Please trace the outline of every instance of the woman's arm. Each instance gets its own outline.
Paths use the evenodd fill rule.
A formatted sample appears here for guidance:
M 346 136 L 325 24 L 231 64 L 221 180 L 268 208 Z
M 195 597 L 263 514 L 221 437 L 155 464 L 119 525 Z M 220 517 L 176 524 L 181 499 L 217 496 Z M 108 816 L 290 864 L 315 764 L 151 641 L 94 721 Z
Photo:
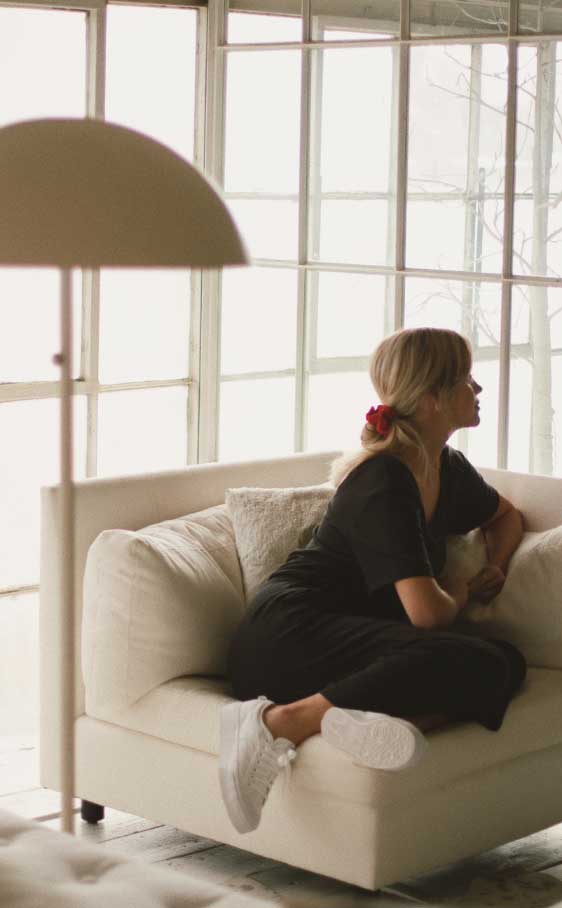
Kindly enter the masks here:
M 489 564 L 498 566 L 505 575 L 511 556 L 519 545 L 523 536 L 523 522 L 521 513 L 506 499 L 500 496 L 499 506 L 492 518 L 481 527 L 485 539 Z
M 469 582 L 469 595 L 485 603 L 491 601 L 501 590 L 505 582 L 505 577 L 511 556 L 520 543 L 523 535 L 523 523 L 521 514 L 508 500 L 500 496 L 498 508 L 492 518 L 481 527 L 485 540 L 488 557 L 488 564 L 476 575 Z
M 459 579 L 448 579 L 439 583 L 431 577 L 413 577 L 396 582 L 395 587 L 404 608 L 414 626 L 428 628 L 446 627 L 454 622 L 459 612 L 466 604 L 469 597 L 475 597 L 484 602 L 489 601 L 499 593 L 505 582 L 505 575 L 511 556 L 520 543 L 523 535 L 523 524 L 520 512 L 506 499 L 500 496 L 498 508 L 492 518 L 482 525 L 488 556 L 488 565 L 467 583 Z
M 468 583 L 460 578 L 444 582 L 441 586 L 433 577 L 412 577 L 395 582 L 395 587 L 402 604 L 412 624 L 417 627 L 429 629 L 446 627 L 454 622 L 460 610 L 468 601 Z

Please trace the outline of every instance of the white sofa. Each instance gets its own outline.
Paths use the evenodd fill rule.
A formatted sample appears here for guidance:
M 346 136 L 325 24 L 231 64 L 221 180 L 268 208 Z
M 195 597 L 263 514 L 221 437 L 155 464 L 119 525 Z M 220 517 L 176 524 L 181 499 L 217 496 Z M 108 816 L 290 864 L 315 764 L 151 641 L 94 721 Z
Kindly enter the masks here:
M 76 708 L 77 768 L 76 793 L 96 820 L 96 805 L 106 805 L 373 890 L 542 829 L 562 820 L 562 669 L 531 668 L 525 684 L 511 705 L 501 730 L 494 734 L 471 722 L 431 732 L 429 757 L 413 769 L 393 774 L 361 768 L 316 736 L 300 747 L 289 784 L 276 781 L 257 831 L 239 836 L 228 821 L 220 798 L 217 767 L 219 709 L 230 697 L 227 681 L 216 677 L 177 677 L 160 684 L 131 705 L 103 718 L 88 714 L 80 663 L 77 667 Z M 88 549 L 100 532 L 109 528 L 134 529 L 220 504 L 230 486 L 295 487 L 325 482 L 331 454 L 310 454 L 250 463 L 201 465 L 174 472 L 80 482 L 77 486 L 76 633 L 81 634 L 83 573 Z M 60 557 L 58 487 L 42 490 L 40 643 L 41 723 L 41 783 L 47 788 L 60 789 L 59 598 L 57 590 Z M 528 530 L 544 530 L 562 523 L 562 480 L 485 470 L 488 480 L 524 513 Z

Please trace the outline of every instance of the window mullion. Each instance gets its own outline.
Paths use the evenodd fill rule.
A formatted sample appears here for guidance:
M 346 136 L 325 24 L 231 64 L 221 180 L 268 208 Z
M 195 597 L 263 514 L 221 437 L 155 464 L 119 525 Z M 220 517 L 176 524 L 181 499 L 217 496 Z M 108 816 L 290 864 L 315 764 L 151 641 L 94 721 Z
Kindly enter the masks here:
M 400 87 L 401 61 L 400 47 L 396 46 L 391 49 L 392 58 L 391 124 L 389 142 L 390 152 L 388 181 L 386 197 L 387 207 L 387 233 L 386 262 L 396 263 L 396 238 L 398 203 L 397 198 L 397 157 L 395 152 L 398 146 L 398 126 Z M 384 335 L 393 332 L 400 323 L 397 319 L 396 306 L 396 278 L 394 270 L 392 274 L 388 274 L 385 280 L 384 311 Z M 374 300 L 374 305 L 379 304 Z
M 103 119 L 105 114 L 106 50 L 107 16 L 105 7 L 89 13 L 87 23 L 87 56 L 86 61 L 87 113 L 90 118 Z M 89 269 L 83 271 L 81 376 L 96 387 L 99 382 L 100 287 L 100 269 Z M 97 390 L 87 396 L 86 477 L 97 476 L 98 423 L 99 397 Z
M 309 247 L 309 164 L 310 160 L 312 61 L 310 52 L 303 49 L 301 53 L 301 99 L 300 122 L 299 211 L 298 238 L 298 257 L 299 265 L 304 266 L 308 262 Z M 298 274 L 297 320 L 294 433 L 294 450 L 298 452 L 304 450 L 306 434 L 307 408 L 307 386 L 306 371 L 307 345 L 306 341 L 307 325 L 307 269 L 301 267 Z M 311 0 L 303 0 L 303 41 L 309 41 L 311 29 Z
M 394 329 L 402 328 L 404 321 L 404 295 L 405 285 L 403 273 L 405 265 L 406 233 L 407 177 L 408 125 L 410 52 L 408 42 L 410 35 L 410 7 L 409 0 L 401 0 L 399 62 L 398 118 L 397 139 L 396 207 L 396 234 L 395 261 L 397 272 L 395 291 Z
M 314 265 L 320 258 L 320 241 L 322 210 L 321 182 L 323 94 L 325 51 L 311 51 L 310 90 L 309 174 L 308 195 L 308 257 L 306 281 L 306 302 L 305 345 L 306 364 L 304 400 L 305 404 L 303 450 L 308 447 L 308 393 L 311 375 L 315 363 L 318 346 L 318 315 L 320 272 Z M 314 17 L 315 38 L 322 36 L 320 17 Z
M 499 468 L 506 469 L 508 459 L 509 403 L 511 311 L 513 263 L 513 236 L 516 142 L 517 66 L 518 44 L 514 41 L 510 41 L 507 48 L 508 60 L 508 73 L 506 119 L 505 196 L 503 233 L 502 289 L 499 382 L 498 440 L 497 463 Z M 510 0 L 509 35 L 514 36 L 517 32 L 518 0 Z
M 81 376 L 86 382 L 92 383 L 96 389 L 99 382 L 99 299 L 100 273 L 98 269 L 83 271 L 82 326 L 82 355 Z M 97 475 L 97 455 L 99 394 L 96 390 L 87 395 L 86 476 L 89 478 Z
M 220 359 L 221 303 L 221 271 L 214 270 L 202 272 L 200 337 L 199 428 L 198 461 L 204 462 L 218 459 L 218 430 L 220 410 Z M 207 19 L 207 53 L 205 87 L 205 170 L 220 186 L 224 184 L 225 83 L 225 53 L 224 49 L 226 33 L 227 0 L 209 0 Z
M 202 324 L 202 307 L 203 277 L 201 269 L 191 269 L 190 306 L 188 374 L 192 383 L 188 394 L 187 413 L 187 463 L 197 463 L 199 458 L 201 402 Z M 197 23 L 198 35 L 196 57 L 195 116 L 194 145 L 194 163 L 203 170 L 205 165 L 205 131 L 206 97 L 207 39 L 209 33 L 207 9 L 199 9 Z

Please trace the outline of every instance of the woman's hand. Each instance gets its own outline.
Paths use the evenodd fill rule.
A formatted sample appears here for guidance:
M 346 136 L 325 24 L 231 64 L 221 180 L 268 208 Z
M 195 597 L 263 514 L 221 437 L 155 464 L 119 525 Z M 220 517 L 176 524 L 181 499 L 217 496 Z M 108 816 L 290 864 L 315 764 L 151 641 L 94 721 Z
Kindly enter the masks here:
M 445 576 L 439 580 L 439 584 L 444 591 L 451 597 L 460 611 L 467 603 L 470 595 L 468 582 L 464 579 L 459 577 L 449 577 Z
M 496 565 L 488 564 L 468 581 L 468 585 L 469 597 L 476 599 L 483 603 L 489 603 L 500 592 L 504 585 L 505 581 L 505 573 Z

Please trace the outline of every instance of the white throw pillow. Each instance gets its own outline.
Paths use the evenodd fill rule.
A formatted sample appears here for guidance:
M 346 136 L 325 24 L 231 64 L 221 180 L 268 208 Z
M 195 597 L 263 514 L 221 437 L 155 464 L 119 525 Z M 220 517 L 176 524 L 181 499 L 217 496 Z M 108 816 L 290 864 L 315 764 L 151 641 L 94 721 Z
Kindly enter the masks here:
M 232 525 L 223 504 L 185 517 L 150 526 L 138 531 L 108 530 L 101 533 L 90 547 L 85 570 L 82 657 L 87 713 L 102 719 L 126 708 L 160 684 L 180 675 L 220 675 L 225 673 L 227 652 L 231 635 L 243 612 L 243 590 Z
M 511 558 L 505 584 L 499 595 L 487 605 L 476 602 L 470 603 L 462 613 L 456 627 L 483 636 L 493 636 L 507 640 L 519 648 L 530 666 L 549 668 L 562 668 L 562 526 L 545 531 L 525 533 L 522 542 Z M 466 578 L 474 575 L 486 562 L 485 545 L 480 531 L 475 531 L 465 537 L 452 537 L 448 543 L 446 570 Z
M 322 519 L 335 490 L 327 484 L 304 487 L 276 489 L 248 488 L 229 489 L 226 493 L 226 505 L 232 521 L 242 573 L 247 601 L 251 599 L 259 586 L 284 562 L 292 551 L 307 544 L 314 528 Z

